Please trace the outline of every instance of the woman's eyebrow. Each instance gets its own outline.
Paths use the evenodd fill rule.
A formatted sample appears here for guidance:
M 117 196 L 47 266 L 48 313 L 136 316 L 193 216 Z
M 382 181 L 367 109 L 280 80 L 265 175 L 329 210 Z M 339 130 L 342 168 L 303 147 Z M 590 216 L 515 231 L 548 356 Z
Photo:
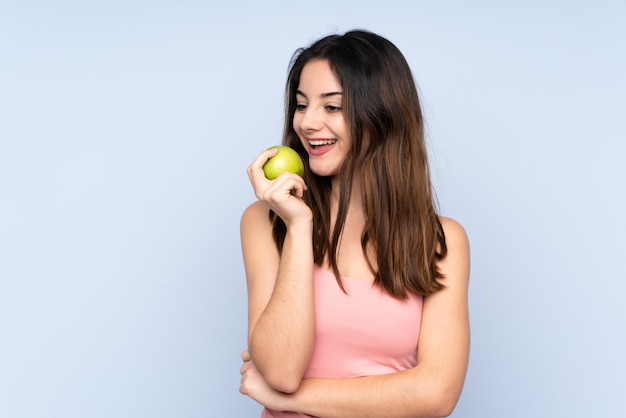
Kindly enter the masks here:
M 336 95 L 342 95 L 342 92 L 338 91 L 336 91 L 334 92 L 323 93 L 319 96 L 322 98 L 324 98 Z M 299 90 L 297 90 L 296 93 L 296 95 L 300 95 L 304 97 L 305 98 L 307 98 L 306 94 Z

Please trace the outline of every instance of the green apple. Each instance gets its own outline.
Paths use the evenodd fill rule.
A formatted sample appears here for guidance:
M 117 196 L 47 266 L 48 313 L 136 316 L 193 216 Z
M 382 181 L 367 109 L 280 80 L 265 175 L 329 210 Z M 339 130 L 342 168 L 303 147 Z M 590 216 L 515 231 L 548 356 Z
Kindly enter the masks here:
M 267 160 L 263 167 L 264 174 L 268 180 L 273 180 L 285 171 L 294 173 L 302 177 L 304 176 L 304 166 L 301 158 L 295 150 L 287 146 L 278 145 L 267 148 L 269 149 L 278 148 L 278 153 L 274 156 Z

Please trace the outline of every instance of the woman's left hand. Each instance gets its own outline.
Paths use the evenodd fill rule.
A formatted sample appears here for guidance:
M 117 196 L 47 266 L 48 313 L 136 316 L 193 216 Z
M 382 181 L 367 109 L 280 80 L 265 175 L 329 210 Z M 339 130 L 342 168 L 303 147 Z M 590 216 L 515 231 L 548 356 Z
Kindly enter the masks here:
M 286 406 L 286 402 L 290 395 L 275 390 L 268 385 L 263 377 L 254 364 L 248 350 L 244 350 L 241 355 L 243 363 L 240 369 L 241 377 L 240 392 L 248 396 L 257 402 L 269 409 L 281 411 L 285 410 Z

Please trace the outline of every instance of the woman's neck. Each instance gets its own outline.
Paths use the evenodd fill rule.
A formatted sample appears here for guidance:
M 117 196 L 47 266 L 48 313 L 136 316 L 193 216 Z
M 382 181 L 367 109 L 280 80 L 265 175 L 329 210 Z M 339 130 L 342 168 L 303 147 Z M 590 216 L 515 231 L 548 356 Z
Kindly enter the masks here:
M 356 172 L 353 177 L 352 181 L 348 211 L 349 213 L 362 212 L 361 176 Z M 331 182 L 331 213 L 336 214 L 339 206 L 340 196 L 340 181 L 338 176 L 334 176 Z

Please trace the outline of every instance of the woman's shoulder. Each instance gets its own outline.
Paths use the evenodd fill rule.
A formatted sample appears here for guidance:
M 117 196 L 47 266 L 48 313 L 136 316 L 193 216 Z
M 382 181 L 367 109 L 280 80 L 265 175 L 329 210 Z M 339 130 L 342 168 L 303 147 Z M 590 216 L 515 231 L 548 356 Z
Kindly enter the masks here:
M 277 255 L 277 251 L 273 236 L 273 224 L 269 216 L 270 210 L 268 206 L 262 202 L 258 201 L 249 205 L 244 211 L 241 218 L 240 231 L 241 240 L 244 259 L 255 260 L 257 257 L 265 262 L 272 256 Z
M 270 219 L 270 209 L 266 204 L 260 201 L 255 201 L 246 207 L 241 217 L 241 221 L 240 225 L 242 232 L 252 230 L 259 232 L 264 229 L 272 229 L 272 223 Z
M 467 240 L 467 234 L 464 227 L 456 220 L 452 218 L 443 216 L 439 216 L 439 220 L 442 226 L 443 230 L 446 240 L 451 239 L 463 239 Z
M 266 204 L 259 200 L 253 202 L 246 207 L 243 212 L 242 218 L 264 216 L 269 217 L 269 208 Z
M 440 216 L 439 219 L 443 229 L 448 255 L 453 255 L 454 259 L 469 260 L 469 239 L 464 227 L 457 220 L 448 217 Z

